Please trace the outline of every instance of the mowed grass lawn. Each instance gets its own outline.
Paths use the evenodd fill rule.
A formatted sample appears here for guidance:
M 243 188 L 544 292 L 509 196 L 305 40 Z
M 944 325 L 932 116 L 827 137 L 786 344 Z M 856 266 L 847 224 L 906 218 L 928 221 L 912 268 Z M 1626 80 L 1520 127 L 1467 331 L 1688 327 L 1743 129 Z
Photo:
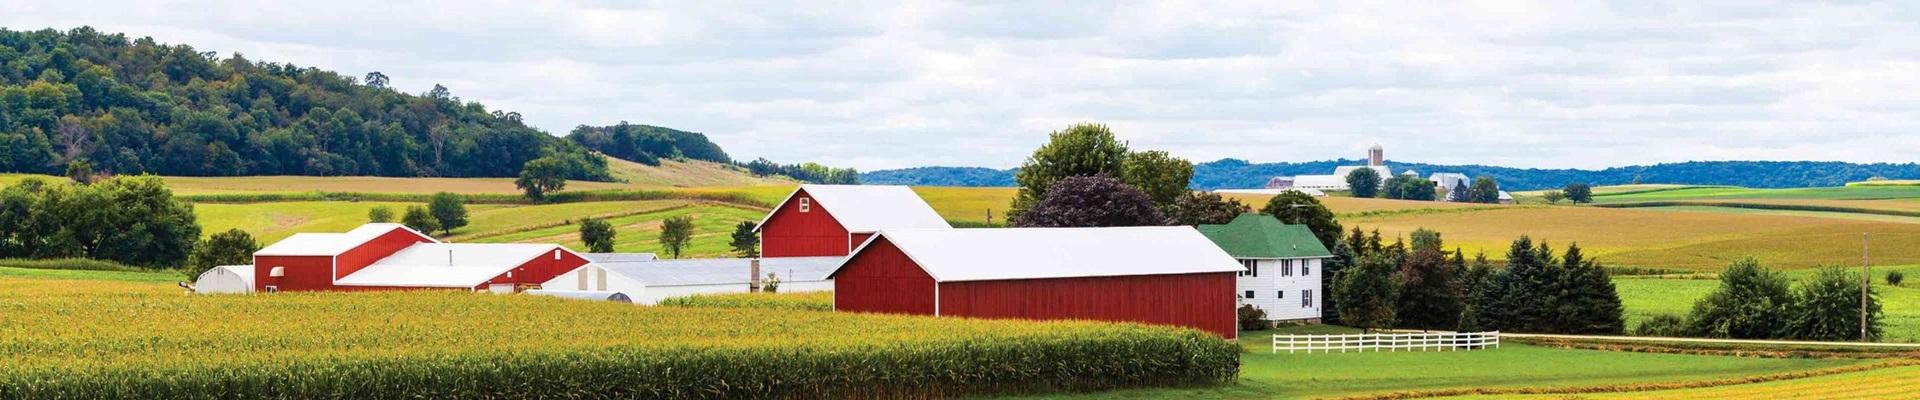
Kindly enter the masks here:
M 1920 385 L 1920 365 L 1871 369 L 1864 371 L 1806 378 L 1747 384 L 1688 389 L 1570 395 L 1561 394 L 1549 395 L 1476 396 L 1470 398 L 1489 399 L 1698 399 L 1707 400 L 1730 399 L 1759 399 L 1770 400 L 1793 399 L 1909 399 L 1920 398 L 1920 391 L 1915 391 L 1915 387 Z
M 695 227 L 691 243 L 683 251 L 682 258 L 701 257 L 728 257 L 731 251 L 731 234 L 740 221 L 757 221 L 766 215 L 765 211 L 726 206 L 700 204 L 608 219 L 616 233 L 614 251 L 619 252 L 651 252 L 666 257 L 658 239 L 662 222 L 668 217 L 691 216 Z M 579 237 L 577 224 L 487 236 L 468 238 L 468 242 L 489 243 L 556 243 L 584 252 L 585 246 Z
M 204 234 L 209 235 L 235 228 L 248 232 L 264 245 L 301 232 L 344 232 L 367 222 L 370 209 L 383 206 L 392 209 L 397 221 L 410 205 L 424 205 L 420 203 L 324 201 L 302 201 L 231 204 L 219 203 L 201 203 L 193 205 Z M 454 239 L 458 240 L 464 236 L 576 221 L 584 217 L 618 215 L 683 206 L 691 203 L 681 200 L 646 200 L 524 205 L 500 205 L 478 204 L 468 205 L 470 225 L 453 231 Z
M 1884 221 L 1804 216 L 1710 212 L 1686 212 L 1563 206 L 1553 207 L 1531 206 L 1466 212 L 1390 214 L 1341 218 L 1342 225 L 1370 230 L 1379 229 L 1389 241 L 1423 227 L 1441 232 L 1448 247 L 1460 247 L 1470 255 L 1484 250 L 1491 259 L 1502 259 L 1511 242 L 1522 235 L 1560 247 L 1576 242 L 1606 265 L 1705 270 L 1716 270 L 1734 260 L 1750 255 L 1781 268 L 1802 268 L 1826 264 L 1849 265 L 1859 262 L 1861 232 L 1871 232 L 1877 245 L 1871 255 L 1882 264 L 1920 264 L 1920 247 L 1894 245 L 1920 240 L 1920 224 Z
M 1682 279 L 1615 277 L 1615 286 L 1622 300 L 1629 329 L 1658 314 L 1687 315 L 1694 303 L 1718 287 L 1718 279 Z M 1873 284 L 1882 306 L 1883 316 L 1883 342 L 1920 342 L 1920 285 L 1907 281 L 1905 288 L 1885 285 L 1884 276 L 1889 271 L 1898 270 L 1909 276 L 1920 273 L 1920 266 L 1873 267 Z M 1785 272 L 1797 284 L 1813 273 L 1810 269 Z
M 1134 390 L 1078 395 L 1040 396 L 1051 399 L 1275 399 L 1330 397 L 1455 388 L 1520 387 L 1550 387 L 1711 380 L 1849 365 L 1871 361 L 1807 359 L 1773 359 L 1560 349 L 1510 343 L 1487 351 L 1451 352 L 1395 352 L 1288 354 L 1270 354 L 1270 333 L 1346 333 L 1342 327 L 1308 326 L 1265 332 L 1243 332 L 1241 342 L 1247 352 L 1242 354 L 1241 378 L 1239 384 L 1214 387 Z

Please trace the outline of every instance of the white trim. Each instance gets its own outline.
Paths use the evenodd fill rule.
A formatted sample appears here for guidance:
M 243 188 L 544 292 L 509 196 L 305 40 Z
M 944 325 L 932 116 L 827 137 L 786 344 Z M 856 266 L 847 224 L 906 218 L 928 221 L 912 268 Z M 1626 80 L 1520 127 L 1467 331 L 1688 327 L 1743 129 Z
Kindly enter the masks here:
M 757 223 L 754 229 L 756 233 L 760 232 L 766 223 L 786 204 L 791 201 L 798 193 L 804 189 L 804 185 L 798 186 L 779 202 L 774 204 L 774 206 L 765 217 Z
M 797 204 L 798 212 L 803 213 L 810 213 L 812 206 L 812 197 L 798 197 L 799 202 Z
M 941 306 L 940 295 L 940 282 L 936 281 L 933 284 L 933 315 L 937 317 L 941 315 L 940 304 Z
M 845 259 L 829 273 L 826 275 L 826 279 L 834 279 L 840 270 L 844 269 L 849 262 L 853 259 L 855 255 L 859 254 L 866 248 L 876 242 L 882 237 L 885 236 L 885 232 L 875 232 L 869 239 L 847 255 Z M 915 264 L 916 268 L 921 270 L 934 280 L 936 284 L 942 281 L 939 277 L 935 275 L 922 266 L 921 262 L 903 248 L 896 244 L 896 249 L 906 256 Z

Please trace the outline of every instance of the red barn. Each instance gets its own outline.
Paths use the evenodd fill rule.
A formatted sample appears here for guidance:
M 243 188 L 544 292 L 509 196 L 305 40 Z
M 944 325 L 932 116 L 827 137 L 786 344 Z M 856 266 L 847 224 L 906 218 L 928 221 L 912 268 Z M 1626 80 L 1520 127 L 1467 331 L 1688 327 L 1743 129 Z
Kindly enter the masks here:
M 1191 327 L 1228 338 L 1237 338 L 1235 280 L 1241 264 L 1193 228 L 1180 227 L 957 229 L 887 230 L 861 245 L 834 273 L 834 309 L 841 311 L 893 313 L 988 318 L 1105 320 Z
M 381 290 L 434 288 L 472 290 L 510 290 L 517 285 L 541 283 L 589 262 L 585 258 L 561 246 L 548 244 L 442 244 L 429 236 L 397 224 L 367 224 L 345 233 L 298 233 L 254 253 L 255 290 L 259 292 Z
M 875 233 L 885 229 L 946 229 L 952 227 L 911 189 L 905 186 L 867 185 L 809 185 L 800 185 L 755 227 L 762 235 L 761 252 L 764 257 L 845 256 Z

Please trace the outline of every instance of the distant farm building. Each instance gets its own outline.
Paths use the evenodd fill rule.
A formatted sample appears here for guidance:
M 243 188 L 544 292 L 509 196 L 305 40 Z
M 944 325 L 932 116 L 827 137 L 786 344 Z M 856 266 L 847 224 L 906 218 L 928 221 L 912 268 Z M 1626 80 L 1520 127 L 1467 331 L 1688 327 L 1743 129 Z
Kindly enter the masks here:
M 427 289 L 487 290 L 497 292 L 511 292 L 549 280 L 554 276 L 589 263 L 581 255 L 553 244 L 461 244 L 441 243 L 431 237 L 398 224 L 367 224 L 344 233 L 299 233 L 264 248 L 254 254 L 253 277 L 254 290 L 263 292 Z
M 226 266 L 218 266 L 202 273 L 196 278 L 193 291 L 197 293 L 249 293 L 254 291 L 253 265 L 228 265 Z
M 1044 320 L 1074 319 L 1131 322 L 1189 327 L 1231 338 L 1237 337 L 1234 291 L 1236 275 L 1242 269 L 1236 260 L 1191 227 L 1127 227 L 1123 228 L 1034 228 L 886 230 L 865 243 L 829 276 L 835 283 L 834 306 L 839 311 Z
M 1366 169 L 1372 169 L 1382 181 L 1394 177 L 1392 170 L 1385 164 L 1384 151 L 1381 146 L 1375 145 L 1368 150 L 1368 165 L 1362 166 L 1337 166 L 1331 175 L 1300 175 L 1290 178 L 1291 185 L 1286 187 L 1273 187 L 1282 181 L 1277 178 L 1269 180 L 1268 189 L 1281 189 L 1288 188 L 1311 189 L 1325 191 L 1340 191 L 1351 190 L 1345 178 L 1355 170 Z
M 857 246 L 875 233 L 885 229 L 950 229 L 950 225 L 913 191 L 906 186 L 854 185 L 809 185 L 800 186 L 782 201 L 756 226 L 762 237 L 761 252 L 763 257 L 847 256 Z
M 834 289 L 827 275 L 845 259 L 838 256 L 821 257 L 790 257 L 760 259 L 759 274 L 754 273 L 751 259 L 732 258 L 724 259 L 696 259 L 637 261 L 598 261 L 554 277 L 541 285 L 543 289 L 584 293 L 625 294 L 635 303 L 652 305 L 667 298 L 701 294 L 745 293 L 750 291 L 755 276 L 761 278 L 763 285 L 769 274 L 780 279 L 779 292 L 825 291 Z
M 1323 261 L 1333 256 L 1305 225 L 1287 225 L 1268 215 L 1248 213 L 1222 225 L 1199 225 L 1198 230 L 1239 262 L 1242 268 L 1238 275 L 1236 290 L 1240 304 L 1253 306 L 1265 312 L 1270 321 L 1318 321 L 1323 314 L 1321 297 L 1325 295 Z

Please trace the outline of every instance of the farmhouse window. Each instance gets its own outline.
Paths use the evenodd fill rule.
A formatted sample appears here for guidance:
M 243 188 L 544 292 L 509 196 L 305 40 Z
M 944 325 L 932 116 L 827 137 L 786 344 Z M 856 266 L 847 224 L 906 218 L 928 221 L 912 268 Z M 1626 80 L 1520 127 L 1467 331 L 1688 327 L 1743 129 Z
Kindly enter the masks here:
M 1245 270 L 1240 273 L 1240 276 L 1258 277 L 1257 260 L 1244 259 L 1240 260 Z
M 1302 276 L 1308 276 L 1309 274 L 1310 264 L 1307 264 L 1303 261 L 1300 274 Z
M 1276 299 L 1284 299 L 1284 291 L 1277 291 L 1276 294 Z
M 1312 290 L 1303 290 L 1302 303 L 1302 308 L 1310 308 L 1313 306 L 1312 299 Z
M 805 213 L 810 212 L 811 199 L 807 197 L 802 197 L 798 199 L 798 206 L 799 212 Z
M 1245 298 L 1250 299 L 1254 298 L 1254 291 L 1248 290 L 1249 291 L 1245 291 L 1244 296 Z

